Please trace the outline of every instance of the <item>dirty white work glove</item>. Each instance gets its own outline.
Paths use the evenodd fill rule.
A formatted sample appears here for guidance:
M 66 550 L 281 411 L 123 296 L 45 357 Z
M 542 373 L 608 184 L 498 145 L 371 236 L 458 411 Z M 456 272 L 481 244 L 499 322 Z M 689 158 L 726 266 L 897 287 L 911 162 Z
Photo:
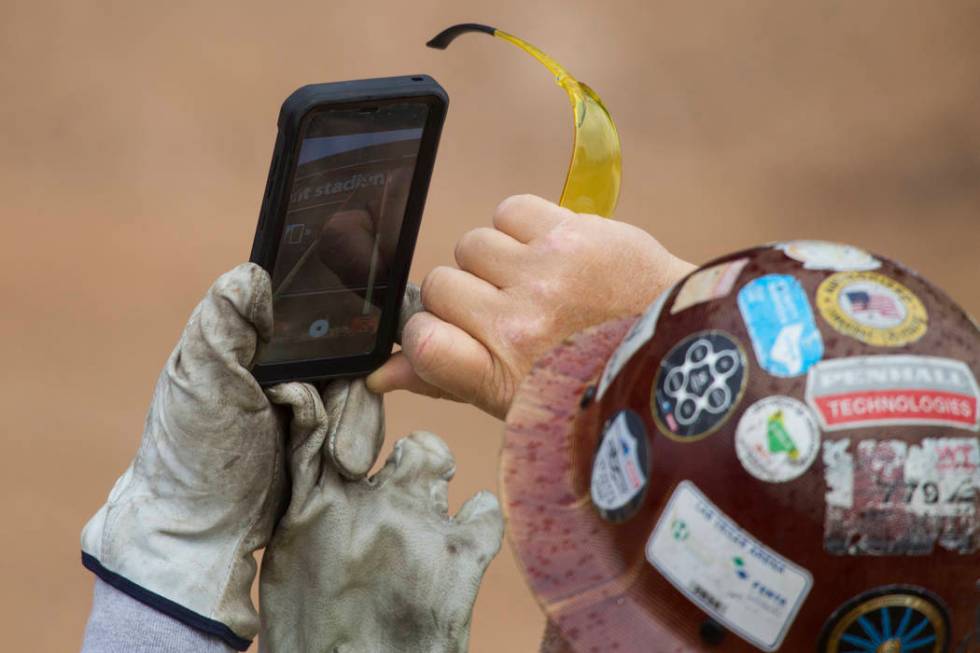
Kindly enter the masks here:
M 325 447 L 332 432 L 357 432 L 370 441 L 370 432 L 379 427 L 380 398 L 365 391 L 361 380 L 331 382 L 322 399 L 311 385 L 292 383 L 270 389 L 272 401 L 292 406 L 293 415 L 286 455 L 292 483 L 291 501 L 264 555 L 260 583 L 262 626 L 260 640 L 263 651 L 270 653 L 435 653 L 467 650 L 470 616 L 482 575 L 500 548 L 504 523 L 497 500 L 489 491 L 475 494 L 453 518 L 448 515 L 448 482 L 456 469 L 453 456 L 443 441 L 431 433 L 417 432 L 399 441 L 382 470 L 369 479 L 353 482 L 340 477 Z
M 382 396 L 369 392 L 361 380 L 334 385 L 333 391 L 326 395 L 326 411 L 329 416 L 329 423 L 326 441 L 326 451 L 338 472 L 347 479 L 356 480 L 365 477 L 377 459 L 384 440 L 384 418 Z M 413 314 L 423 311 L 419 286 L 408 284 L 404 294 L 396 334 L 396 341 L 400 342 L 404 325 Z M 282 391 L 277 395 L 270 389 L 271 396 L 282 396 Z
M 270 282 L 267 273 L 255 264 L 242 264 L 219 278 L 192 314 L 181 338 L 157 381 L 138 454 L 111 491 L 107 502 L 86 525 L 82 534 L 82 563 L 105 581 L 140 601 L 199 630 L 218 636 L 234 648 L 246 650 L 259 622 L 249 592 L 255 573 L 254 552 L 268 542 L 278 512 L 284 483 L 282 447 L 286 426 L 249 371 L 259 339 L 268 339 L 273 331 Z

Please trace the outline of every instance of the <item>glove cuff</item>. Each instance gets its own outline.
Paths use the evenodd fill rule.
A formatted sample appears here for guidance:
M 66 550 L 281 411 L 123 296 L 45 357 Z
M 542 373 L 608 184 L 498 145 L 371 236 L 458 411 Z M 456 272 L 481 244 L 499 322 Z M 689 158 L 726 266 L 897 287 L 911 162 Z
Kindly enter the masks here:
M 227 625 L 199 614 L 175 602 L 145 588 L 106 568 L 93 556 L 83 551 L 81 555 L 82 565 L 105 582 L 136 600 L 197 630 L 217 637 L 236 650 L 244 651 L 251 645 L 251 641 L 235 634 Z

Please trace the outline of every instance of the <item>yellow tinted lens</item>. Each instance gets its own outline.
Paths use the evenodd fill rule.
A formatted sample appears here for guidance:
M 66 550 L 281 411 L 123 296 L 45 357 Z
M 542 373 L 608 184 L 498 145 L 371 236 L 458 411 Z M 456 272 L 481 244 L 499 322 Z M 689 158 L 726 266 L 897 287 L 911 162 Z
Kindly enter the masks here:
M 559 204 L 577 212 L 591 213 L 607 217 L 612 215 L 617 203 L 621 181 L 621 154 L 619 137 L 612 119 L 599 98 L 585 85 L 581 83 L 582 95 L 574 100 L 576 122 L 574 150 Z
M 455 25 L 445 30 L 429 42 L 428 46 L 443 49 L 459 34 L 474 31 L 484 32 L 510 42 L 529 53 L 543 64 L 555 75 L 556 83 L 566 90 L 572 106 L 575 123 L 573 153 L 559 204 L 576 212 L 591 213 L 607 217 L 612 215 L 618 199 L 621 180 L 621 153 L 619 137 L 612 119 L 598 95 L 586 85 L 577 81 L 559 64 L 544 53 L 523 40 L 494 28 L 476 24 Z

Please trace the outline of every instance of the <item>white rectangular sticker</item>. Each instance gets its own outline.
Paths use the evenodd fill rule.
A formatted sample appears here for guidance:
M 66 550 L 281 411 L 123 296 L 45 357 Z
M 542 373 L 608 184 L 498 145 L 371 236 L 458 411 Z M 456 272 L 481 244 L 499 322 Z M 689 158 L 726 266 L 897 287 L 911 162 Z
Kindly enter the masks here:
M 647 543 L 646 554 L 648 561 L 691 601 L 722 624 L 762 651 L 776 651 L 780 646 L 812 586 L 812 575 L 756 540 L 716 507 L 690 481 L 682 481 L 675 490 Z
M 653 337 L 658 319 L 664 304 L 673 287 L 673 285 L 665 290 L 648 307 L 643 314 L 632 326 L 610 358 L 607 362 L 597 388 L 597 398 L 601 399 L 606 390 L 626 363 Z

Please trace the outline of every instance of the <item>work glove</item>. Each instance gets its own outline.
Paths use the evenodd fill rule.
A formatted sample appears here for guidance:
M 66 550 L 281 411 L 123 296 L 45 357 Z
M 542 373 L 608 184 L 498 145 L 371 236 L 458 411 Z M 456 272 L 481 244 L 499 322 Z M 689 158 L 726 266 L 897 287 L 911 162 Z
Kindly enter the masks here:
M 194 312 L 157 382 L 137 456 L 113 487 L 107 502 L 82 530 L 82 563 L 105 581 L 133 597 L 197 629 L 218 636 L 235 649 L 244 650 L 258 629 L 258 617 L 249 597 L 256 570 L 253 553 L 268 542 L 282 503 L 285 482 L 282 450 L 287 420 L 271 404 L 249 370 L 259 341 L 270 339 L 273 322 L 270 280 L 263 268 L 244 263 L 218 279 Z M 359 433 L 336 432 L 327 446 L 337 468 L 353 479 L 365 475 L 376 457 L 382 440 L 344 440 Z M 406 316 L 419 309 L 418 289 L 411 289 L 404 304 Z
M 219 277 L 192 314 L 177 345 L 157 381 L 138 454 L 110 492 L 107 502 L 82 531 L 82 563 L 105 581 L 141 601 L 197 629 L 218 636 L 235 649 L 246 650 L 259 622 L 248 592 L 256 574 L 253 553 L 268 542 L 285 485 L 282 446 L 286 425 L 249 371 L 258 341 L 270 339 L 273 323 L 270 282 L 266 271 L 253 264 L 244 264 Z
M 477 492 L 453 518 L 448 515 L 448 482 L 454 474 L 455 462 L 446 444 L 431 433 L 417 432 L 397 442 L 383 469 L 371 478 L 354 482 L 344 479 L 327 451 L 328 438 L 372 441 L 380 423 L 381 399 L 363 389 L 363 381 L 339 380 L 328 385 L 322 398 L 311 385 L 292 383 L 270 389 L 272 401 L 290 406 L 293 413 L 287 450 L 287 462 L 292 483 L 291 500 L 264 555 L 260 580 L 261 646 L 265 653 L 434 653 L 467 650 L 471 612 L 483 573 L 501 546 L 503 520 L 497 500 L 490 492 Z

